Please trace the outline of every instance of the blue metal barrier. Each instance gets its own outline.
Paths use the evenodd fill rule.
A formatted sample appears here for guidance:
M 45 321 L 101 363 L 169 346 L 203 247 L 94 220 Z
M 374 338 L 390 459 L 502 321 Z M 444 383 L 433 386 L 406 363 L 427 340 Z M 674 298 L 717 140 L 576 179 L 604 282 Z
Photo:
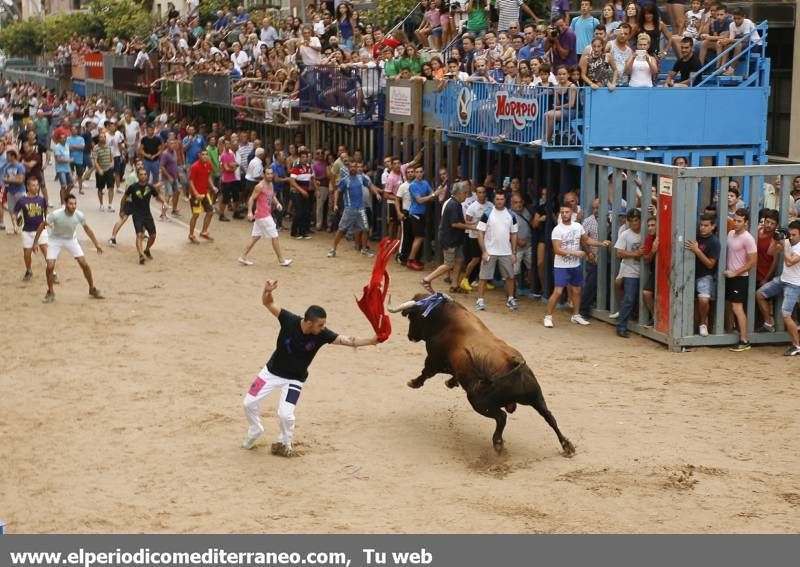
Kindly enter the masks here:
M 380 83 L 381 70 L 377 68 L 338 67 L 333 65 L 306 66 L 300 77 L 300 102 L 301 110 L 336 115 L 351 119 L 358 123 L 382 121 L 384 116 L 383 101 L 383 88 Z

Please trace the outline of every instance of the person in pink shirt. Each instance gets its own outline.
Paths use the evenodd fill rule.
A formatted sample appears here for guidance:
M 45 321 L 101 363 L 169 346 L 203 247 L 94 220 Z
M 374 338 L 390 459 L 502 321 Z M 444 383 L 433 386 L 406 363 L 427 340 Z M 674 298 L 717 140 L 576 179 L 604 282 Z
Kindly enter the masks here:
M 225 142 L 225 150 L 220 157 L 221 175 L 221 194 L 222 192 L 221 205 L 219 208 L 219 220 L 226 222 L 230 220 L 224 215 L 228 205 L 232 204 L 235 211 L 237 198 L 240 188 L 240 181 L 238 172 L 239 168 L 235 151 L 231 146 L 229 142 Z
M 388 235 L 392 240 L 398 237 L 399 220 L 394 203 L 399 186 L 404 182 L 408 180 L 406 174 L 409 167 L 413 168 L 422 164 L 422 159 L 423 145 L 417 152 L 411 162 L 403 164 L 398 157 L 391 157 L 391 167 L 385 185 L 384 183 L 383 194 L 387 204 L 388 210 Z
M 727 261 L 724 275 L 726 279 L 725 293 L 726 305 L 726 331 L 730 332 L 730 323 L 734 317 L 740 338 L 737 343 L 729 349 L 735 352 L 742 352 L 752 348 L 748 339 L 747 322 L 747 316 L 744 308 L 748 294 L 749 271 L 755 267 L 757 262 L 757 245 L 755 239 L 747 230 L 749 222 L 749 209 L 741 208 L 734 211 L 733 228 L 727 235 Z
M 273 204 L 279 212 L 283 208 L 275 195 L 272 182 L 273 178 L 272 170 L 268 168 L 264 173 L 264 178 L 255 186 L 247 204 L 247 219 L 253 223 L 251 238 L 238 260 L 242 265 L 247 266 L 253 265 L 253 261 L 247 259 L 248 255 L 258 240 L 262 237 L 270 238 L 280 266 L 287 267 L 292 264 L 292 259 L 283 257 L 278 240 L 278 231 L 272 216 L 272 210 Z M 255 212 L 252 211 L 255 202 Z

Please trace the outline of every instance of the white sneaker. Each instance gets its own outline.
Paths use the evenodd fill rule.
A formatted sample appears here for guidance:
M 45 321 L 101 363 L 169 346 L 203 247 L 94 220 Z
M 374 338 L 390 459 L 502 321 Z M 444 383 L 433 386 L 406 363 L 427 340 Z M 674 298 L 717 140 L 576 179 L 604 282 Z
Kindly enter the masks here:
M 245 266 L 250 266 L 254 264 L 254 262 L 248 259 L 242 258 L 244 257 L 239 257 L 238 260 L 238 262 Z
M 279 266 L 283 267 L 287 267 L 290 266 L 293 260 L 294 259 L 289 258 L 288 259 L 284 259 L 282 262 L 279 262 Z
M 261 433 L 257 435 L 253 436 L 247 435 L 242 444 L 242 448 L 249 450 L 253 448 L 258 438 L 260 437 Z
M 480 311 L 484 311 L 486 308 L 485 300 L 483 299 L 478 299 L 476 302 L 476 307 L 475 305 L 476 310 Z
M 616 313 L 612 313 L 609 317 L 611 319 L 618 319 L 619 316 L 619 312 L 614 312 Z
M 571 322 L 577 324 L 584 326 L 589 325 L 590 325 L 590 322 L 586 320 L 583 316 L 579 314 L 576 314 L 571 317 Z
M 552 315 L 546 315 L 544 318 L 544 327 L 547 328 L 553 328 L 554 326 L 553 319 Z
M 336 250 L 334 249 L 330 249 L 327 254 L 327 257 L 335 257 L 336 255 Z
M 698 330 L 700 336 L 705 337 L 709 336 L 709 334 L 707 326 L 703 324 L 700 324 Z
M 530 145 L 535 146 L 541 146 L 543 142 L 542 139 L 537 139 L 530 142 Z

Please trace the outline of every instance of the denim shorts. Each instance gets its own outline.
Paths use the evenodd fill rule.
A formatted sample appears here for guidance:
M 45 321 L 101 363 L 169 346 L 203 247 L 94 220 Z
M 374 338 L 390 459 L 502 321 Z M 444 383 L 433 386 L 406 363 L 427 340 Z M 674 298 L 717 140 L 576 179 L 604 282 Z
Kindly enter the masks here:
M 783 301 L 781 311 L 784 316 L 791 316 L 797 303 L 800 298 L 800 286 L 782 281 L 780 276 L 778 276 L 758 289 L 758 293 L 768 299 L 774 297 L 783 291 Z
M 62 188 L 68 188 L 73 186 L 71 174 L 68 172 L 58 172 L 57 175 L 59 183 Z
M 716 288 L 714 276 L 710 275 L 706 275 L 696 279 L 696 294 L 698 298 L 714 299 Z

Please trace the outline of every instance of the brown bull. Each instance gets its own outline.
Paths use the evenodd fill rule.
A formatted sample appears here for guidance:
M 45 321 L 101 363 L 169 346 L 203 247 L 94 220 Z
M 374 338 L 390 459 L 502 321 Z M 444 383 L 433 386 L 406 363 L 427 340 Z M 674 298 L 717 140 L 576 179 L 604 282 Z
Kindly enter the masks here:
M 477 413 L 496 420 L 496 428 L 492 439 L 495 450 L 499 453 L 503 447 L 502 435 L 507 418 L 504 408 L 511 414 L 518 404 L 533 406 L 556 433 L 565 455 L 570 456 L 575 452 L 573 444 L 560 432 L 555 419 L 547 407 L 540 387 L 532 371 L 518 351 L 494 335 L 479 318 L 446 295 L 432 296 L 418 294 L 413 299 L 395 307 L 387 306 L 390 313 L 400 312 L 409 319 L 408 339 L 413 342 L 425 341 L 427 353 L 423 370 L 418 377 L 409 381 L 408 386 L 421 389 L 427 379 L 439 373 L 452 375 L 445 383 L 450 389 L 459 385 L 466 391 L 469 402 Z

